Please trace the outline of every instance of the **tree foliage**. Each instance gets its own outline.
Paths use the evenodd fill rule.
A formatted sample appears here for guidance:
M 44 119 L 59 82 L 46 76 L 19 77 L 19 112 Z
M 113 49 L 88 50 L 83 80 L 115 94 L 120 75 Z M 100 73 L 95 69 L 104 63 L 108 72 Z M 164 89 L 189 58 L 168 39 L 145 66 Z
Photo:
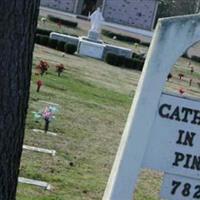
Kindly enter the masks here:
M 159 0 L 158 12 L 157 13 L 157 18 L 169 17 L 171 16 L 184 15 L 198 13 L 200 9 L 200 0 Z

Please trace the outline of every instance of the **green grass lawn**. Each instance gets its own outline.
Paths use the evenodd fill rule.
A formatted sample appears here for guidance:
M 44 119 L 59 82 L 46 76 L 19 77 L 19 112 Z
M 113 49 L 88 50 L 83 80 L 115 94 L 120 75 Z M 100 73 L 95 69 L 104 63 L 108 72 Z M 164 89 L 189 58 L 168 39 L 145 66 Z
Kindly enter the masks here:
M 51 66 L 48 74 L 43 77 L 44 85 L 40 93 L 36 93 L 36 83 L 37 75 L 32 77 L 31 93 L 29 105 L 29 110 L 26 128 L 25 144 L 57 150 L 57 155 L 53 158 L 48 155 L 24 151 L 22 159 L 20 176 L 46 181 L 52 184 L 53 188 L 51 192 L 44 191 L 36 187 L 23 185 L 19 184 L 18 193 L 18 199 L 96 199 L 100 199 L 105 186 L 114 155 L 116 150 L 131 101 L 131 97 L 127 95 L 111 89 L 100 84 L 89 81 L 82 75 L 77 73 L 72 65 L 71 69 L 67 69 L 59 78 L 54 70 L 54 60 L 48 60 Z M 45 100 L 60 104 L 59 111 L 55 121 L 50 126 L 50 130 L 58 133 L 58 137 L 49 136 L 39 133 L 32 133 L 31 128 L 43 128 L 43 123 L 34 123 L 32 112 L 39 110 L 44 104 L 38 100 Z M 55 55 L 51 55 L 52 59 L 59 60 L 59 56 L 60 52 L 55 51 Z M 67 60 L 74 56 L 68 56 L 67 58 L 63 58 L 64 64 L 68 66 Z M 37 47 L 35 55 L 40 54 L 41 48 Z M 44 57 L 50 55 L 51 49 L 50 52 L 43 53 Z M 72 168 L 69 162 L 74 162 Z M 39 58 L 33 61 L 38 62 Z M 83 63 L 85 58 L 81 58 Z
M 34 63 L 38 63 L 40 59 L 47 60 L 50 65 L 50 69 L 47 75 L 43 76 L 44 85 L 39 93 L 36 92 L 36 81 L 39 77 L 34 75 L 34 69 L 33 71 L 28 116 L 26 126 L 25 144 L 45 148 L 54 149 L 58 152 L 54 158 L 46 154 L 24 151 L 21 164 L 20 176 L 45 181 L 53 185 L 52 191 L 46 191 L 37 187 L 19 184 L 18 189 L 17 199 L 22 200 L 50 200 L 57 199 L 61 200 L 72 199 L 101 199 L 112 165 L 114 158 L 129 110 L 134 92 L 136 83 L 139 77 L 139 72 L 114 67 L 97 60 L 68 55 L 62 57 L 60 52 L 39 46 L 36 46 L 34 56 Z M 49 101 L 59 104 L 59 112 L 50 126 L 50 130 L 58 133 L 57 137 L 47 135 L 40 133 L 32 133 L 31 128 L 43 128 L 44 124 L 34 122 L 32 111 L 37 111 L 45 105 L 41 100 Z M 60 62 L 64 63 L 66 69 L 62 76 L 58 77 L 55 71 L 55 64 Z M 141 195 L 141 190 L 138 191 L 138 199 L 144 198 Z M 149 172 L 149 176 L 155 176 Z M 147 195 L 151 198 L 151 193 Z M 143 184 L 139 187 L 144 187 Z
M 29 110 L 26 125 L 26 131 L 24 144 L 34 146 L 51 149 L 55 149 L 57 152 L 55 158 L 49 155 L 27 151 L 23 151 L 23 153 L 20 170 L 20 176 L 27 178 L 35 179 L 48 182 L 53 186 L 52 190 L 48 191 L 34 186 L 30 186 L 23 184 L 18 184 L 17 200 L 100 200 L 103 194 L 125 124 L 132 100 L 140 74 L 138 71 L 123 69 L 109 65 L 101 61 L 74 55 L 66 55 L 63 57 L 61 52 L 40 46 L 36 45 L 34 53 L 33 68 L 29 105 Z M 159 192 L 162 178 L 162 174 L 148 170 L 143 170 L 140 177 L 134 200 L 159 200 Z M 50 125 L 50 131 L 56 132 L 58 136 L 50 136 L 43 133 L 35 133 L 30 129 L 37 128 L 41 129 L 45 126 L 43 122 L 37 123 L 34 121 L 32 111 L 39 111 L 45 104 L 41 100 L 52 102 L 59 104 L 59 110 L 54 121 Z M 176 91 L 181 87 L 185 87 L 189 95 L 199 95 L 199 88 L 195 85 L 188 87 L 187 78 L 188 80 L 190 75 L 187 66 L 187 60 L 181 58 L 174 67 L 173 72 L 174 78 L 166 84 L 166 89 Z M 41 59 L 46 61 L 51 65 L 47 75 L 40 77 L 34 75 L 34 67 Z M 55 71 L 55 64 L 63 63 L 66 69 L 62 75 L 58 77 Z M 36 82 L 39 78 L 43 79 L 44 85 L 39 93 L 36 92 Z M 199 64 L 193 63 L 195 67 L 195 81 L 199 80 Z M 183 71 L 188 77 L 182 81 L 178 81 L 177 74 Z

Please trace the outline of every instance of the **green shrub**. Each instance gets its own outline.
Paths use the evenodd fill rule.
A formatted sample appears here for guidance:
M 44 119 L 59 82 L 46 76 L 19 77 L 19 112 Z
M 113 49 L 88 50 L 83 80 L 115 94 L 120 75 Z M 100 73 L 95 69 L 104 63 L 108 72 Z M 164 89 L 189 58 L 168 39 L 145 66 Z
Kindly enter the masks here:
M 48 14 L 48 19 L 53 22 L 57 23 L 61 23 L 59 24 L 71 27 L 76 28 L 78 24 L 77 22 L 67 20 L 61 19 L 57 17 L 49 15 Z
M 125 57 L 121 56 L 111 53 L 107 53 L 105 57 L 105 62 L 112 65 L 117 66 L 123 66 L 124 62 L 124 58 Z
M 149 47 L 150 46 L 150 42 L 142 42 L 141 40 L 140 44 L 144 46 Z
M 107 53 L 105 57 L 105 62 L 111 65 L 117 66 L 117 58 L 116 60 L 117 56 L 117 55 L 111 53 Z
M 124 61 L 125 57 L 123 56 L 118 56 L 117 58 L 118 66 L 124 66 Z
M 48 42 L 48 46 L 54 49 L 56 49 L 57 48 L 58 40 L 49 38 Z
M 127 58 L 123 56 L 115 55 L 117 54 L 108 53 L 105 58 L 105 62 L 112 65 L 117 66 L 124 67 L 126 68 L 138 70 L 142 71 L 144 63 L 144 60 L 142 60 L 135 58 Z
M 138 69 L 135 67 L 135 63 L 133 59 L 131 58 L 124 58 L 124 66 L 125 68 L 134 69 Z
M 37 28 L 36 30 L 36 34 L 39 34 L 49 36 L 51 32 L 54 32 L 52 30 L 40 29 L 42 28 Z
M 138 54 L 133 52 L 132 57 L 134 59 L 136 59 L 144 61 L 145 60 L 144 55 L 145 54 Z
M 66 53 L 70 54 L 74 54 L 76 52 L 77 48 L 77 46 L 73 44 L 67 44 L 67 43 L 64 45 L 64 49 Z
M 40 36 L 41 35 L 37 34 L 35 36 L 34 42 L 35 40 L 35 43 L 40 44 Z
M 48 46 L 49 37 L 44 35 L 37 34 L 36 37 L 35 42 L 39 44 L 44 46 Z
M 117 40 L 128 42 L 136 43 L 140 43 L 140 40 L 139 39 L 128 36 L 126 36 L 116 33 L 106 30 L 102 30 L 102 34 L 108 37 L 113 38 L 115 36 Z
M 139 59 L 133 58 L 124 58 L 124 67 L 126 68 L 133 69 L 137 70 L 142 71 L 144 63 L 144 61 Z
M 136 69 L 140 71 L 142 71 L 144 65 L 144 61 L 142 60 L 138 60 L 140 59 L 133 58 L 133 61 L 134 69 Z
M 192 57 L 191 55 L 191 60 L 198 62 L 200 62 L 200 57 L 193 55 Z
M 65 49 L 64 47 L 66 43 L 62 41 L 58 41 L 57 46 L 57 50 L 64 52 L 65 50 Z
M 47 29 L 49 30 L 45 29 L 37 28 L 36 33 L 37 34 L 43 35 L 50 36 L 51 31 L 52 32 L 56 32 L 53 30 L 51 30 Z M 78 35 L 74 34 L 70 34 L 66 32 L 61 32 L 63 33 L 59 32 L 57 33 L 59 33 L 72 36 L 76 37 L 80 37 Z

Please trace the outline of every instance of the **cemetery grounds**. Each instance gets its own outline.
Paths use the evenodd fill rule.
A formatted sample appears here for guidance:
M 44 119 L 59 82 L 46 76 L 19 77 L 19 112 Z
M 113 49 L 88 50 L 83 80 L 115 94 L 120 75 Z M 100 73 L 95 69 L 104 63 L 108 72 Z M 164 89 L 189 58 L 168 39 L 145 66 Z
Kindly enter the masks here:
M 137 71 L 117 67 L 109 65 L 101 61 L 89 58 L 66 54 L 63 58 L 62 52 L 38 45 L 37 44 L 35 48 L 33 62 L 33 70 L 31 84 L 29 106 L 24 144 L 43 148 L 56 150 L 56 154 L 54 157 L 43 153 L 38 153 L 24 150 L 20 168 L 20 177 L 22 177 L 49 182 L 53 186 L 50 191 L 34 186 L 19 184 L 17 194 L 17 200 L 93 200 L 101 199 L 106 185 L 125 124 L 138 81 L 141 73 Z M 181 57 L 174 66 L 172 72 L 173 78 L 167 82 L 165 90 L 179 93 L 180 88 L 184 91 L 184 95 L 200 96 L 199 94 L 200 88 L 198 84 L 200 77 L 200 69 L 199 63 L 191 61 L 194 70 L 192 75 L 188 66 L 189 60 Z M 162 179 L 162 174 L 148 170 L 143 170 L 140 176 L 139 183 L 135 195 L 135 200 L 159 200 L 159 191 Z M 58 104 L 59 111 L 56 115 L 56 119 L 50 124 L 50 131 L 57 133 L 57 136 L 53 136 L 42 133 L 34 133 L 31 129 L 43 129 L 44 125 L 42 122 L 35 123 L 32 112 L 37 111 L 46 105 L 43 101 L 52 102 Z M 47 75 L 42 76 L 44 84 L 38 94 L 36 91 L 36 81 L 41 77 L 35 76 L 35 66 L 41 60 L 47 61 L 51 65 Z M 80 35 L 87 35 L 86 30 L 80 26 L 76 29 L 65 27 L 58 28 L 57 24 L 48 22 L 43 26 L 39 20 L 39 27 L 50 29 L 56 31 Z M 136 52 L 147 52 L 148 48 L 143 46 L 118 41 L 103 36 L 103 41 L 125 47 L 131 48 Z M 66 69 L 60 78 L 55 71 L 55 65 L 63 63 Z M 179 78 L 179 73 L 185 74 L 181 81 Z M 189 86 L 189 81 L 192 77 L 192 86 Z

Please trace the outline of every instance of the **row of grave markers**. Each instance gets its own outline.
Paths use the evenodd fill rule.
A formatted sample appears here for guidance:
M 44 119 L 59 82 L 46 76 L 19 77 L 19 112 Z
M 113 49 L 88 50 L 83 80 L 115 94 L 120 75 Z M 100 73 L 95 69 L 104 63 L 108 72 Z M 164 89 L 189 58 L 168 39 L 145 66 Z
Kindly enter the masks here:
M 35 180 L 22 177 L 19 177 L 18 180 L 19 183 L 27 184 L 32 185 L 38 186 L 43 188 L 47 190 L 51 190 L 52 188 L 51 184 L 48 183 L 43 181 Z M 50 154 L 51 156 L 55 156 L 56 154 L 56 150 L 41 148 L 33 146 L 25 145 L 23 145 L 23 150 L 26 150 L 36 152 Z M 35 133 L 39 133 L 46 134 L 52 136 L 57 136 L 57 133 L 52 132 L 38 129 L 33 129 L 31 130 Z M 42 100 L 39 102 L 44 103 L 50 106 L 50 105 L 55 106 L 59 106 L 59 105 L 52 102 L 42 101 Z
M 165 199 L 172 200 L 191 200 L 200 199 L 200 156 L 199 152 L 200 144 L 200 100 L 188 98 L 162 92 L 168 75 L 171 68 L 179 57 L 191 46 L 200 40 L 200 15 L 191 15 L 187 16 L 160 19 L 157 25 L 155 32 L 138 86 L 119 147 L 103 198 L 103 200 L 132 200 L 136 185 L 141 168 L 148 168 L 164 172 L 164 178 L 160 196 Z

